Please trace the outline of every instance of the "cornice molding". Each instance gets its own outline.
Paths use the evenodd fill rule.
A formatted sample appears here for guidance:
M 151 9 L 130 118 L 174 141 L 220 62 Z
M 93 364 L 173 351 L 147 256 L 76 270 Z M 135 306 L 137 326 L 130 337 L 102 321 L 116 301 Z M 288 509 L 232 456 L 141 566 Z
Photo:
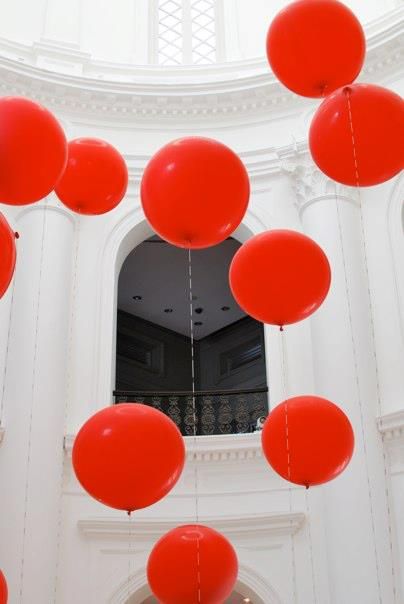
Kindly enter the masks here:
M 387 441 L 396 441 L 400 440 L 404 441 L 404 409 L 399 411 L 384 415 L 378 418 L 377 422 L 379 430 L 383 436 L 383 439 Z
M 391 476 L 401 475 L 404 474 L 404 410 L 399 411 L 384 415 L 378 418 L 377 423 L 380 433 L 381 431 L 389 462 L 389 471 Z
M 284 513 L 258 514 L 253 516 L 221 517 L 205 517 L 200 520 L 201 524 L 207 525 L 230 536 L 240 538 L 245 537 L 249 539 L 255 536 L 265 537 L 272 536 L 276 537 L 294 535 L 303 525 L 307 516 L 303 513 L 283 512 Z M 78 527 L 80 532 L 90 539 L 123 539 L 127 542 L 129 533 L 131 540 L 135 541 L 142 538 L 146 540 L 154 540 L 169 530 L 178 526 L 178 520 L 161 518 L 143 519 L 134 515 L 132 519 L 126 518 L 93 518 L 78 520 Z M 192 518 L 184 518 L 183 524 L 189 523 L 193 524 L 196 519 Z
M 210 462 L 214 463 L 233 462 L 248 461 L 262 457 L 260 433 L 253 433 L 251 434 L 202 436 L 195 437 L 185 437 L 186 451 L 187 460 L 191 463 L 194 459 L 199 462 Z M 71 457 L 75 435 L 66 435 L 64 441 L 64 448 L 67 455 Z
M 316 107 L 315 102 L 290 93 L 270 74 L 266 61 L 261 59 L 198 68 L 186 67 L 166 69 L 156 66 L 142 66 L 121 65 L 96 61 L 75 47 L 44 41 L 28 46 L 2 39 L 0 43 L 0 89 L 3 94 L 18 94 L 37 99 L 53 109 L 96 121 L 114 119 L 114 125 L 141 122 L 157 127 L 156 118 L 177 126 L 183 121 L 206 124 L 206 120 L 230 124 L 234 120 L 254 123 L 276 119 L 281 115 L 300 114 L 304 108 Z M 400 6 L 369 25 L 367 29 L 368 41 L 367 61 L 360 79 L 378 81 L 402 71 L 404 52 L 404 6 Z

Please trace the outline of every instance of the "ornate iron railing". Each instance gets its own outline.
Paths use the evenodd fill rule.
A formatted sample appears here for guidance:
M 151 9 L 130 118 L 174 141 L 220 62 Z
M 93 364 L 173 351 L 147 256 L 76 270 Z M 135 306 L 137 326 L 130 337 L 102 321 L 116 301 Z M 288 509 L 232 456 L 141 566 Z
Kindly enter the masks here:
M 156 392 L 114 391 L 115 403 L 128 402 L 147 404 L 161 411 L 167 415 L 176 423 L 183 435 L 187 436 L 195 434 L 194 416 L 196 415 L 196 434 L 201 435 L 226 434 L 234 434 L 252 432 L 260 428 L 260 419 L 268 415 L 268 388 L 257 389 L 218 391 L 196 391 L 193 396 L 192 391 L 172 392 Z M 194 414 L 193 397 L 195 395 L 196 409 L 196 414 Z

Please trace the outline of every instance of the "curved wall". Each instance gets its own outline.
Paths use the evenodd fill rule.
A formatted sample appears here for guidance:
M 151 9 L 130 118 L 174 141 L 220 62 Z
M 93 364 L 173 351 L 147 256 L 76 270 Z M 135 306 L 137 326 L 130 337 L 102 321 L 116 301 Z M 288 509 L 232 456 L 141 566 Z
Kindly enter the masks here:
M 290 228 L 305 231 L 322 244 L 332 261 L 334 279 L 329 299 L 313 318 L 286 331 L 287 394 L 282 379 L 280 333 L 272 328 L 265 330 L 271 404 L 291 394 L 314 393 L 327 396 L 348 410 L 358 437 L 355 458 L 346 473 L 331 484 L 307 493 L 282 481 L 263 463 L 257 435 L 198 438 L 196 453 L 200 479 L 201 519 L 224 531 L 236 546 L 242 566 L 240 580 L 265 602 L 356 604 L 398 603 L 404 594 L 400 562 L 404 555 L 404 527 L 400 516 L 404 482 L 403 290 L 402 176 L 382 186 L 362 191 L 367 254 L 363 254 L 357 191 L 334 186 L 316 170 L 307 154 L 306 133 L 316 103 L 294 97 L 272 80 L 263 61 L 181 70 L 142 69 L 96 63 L 75 46 L 30 46 L 34 38 L 23 35 L 25 45 L 0 43 L 0 93 L 25 95 L 40 99 L 60 116 L 69 137 L 95 135 L 111 141 L 125 154 L 131 176 L 127 198 L 110 214 L 94 218 L 71 215 L 53 196 L 29 210 L 1 207 L 16 230 L 21 230 L 15 285 L 0 302 L 0 391 L 3 395 L 1 426 L 4 430 L 0 453 L 0 483 L 10 485 L 1 501 L 0 530 L 0 565 L 7 573 L 13 599 L 22 587 L 22 603 L 126 602 L 129 569 L 132 596 L 144 587 L 144 564 L 152 544 L 163 531 L 194 516 L 194 443 L 188 442 L 188 465 L 180 484 L 166 501 L 137 515 L 130 529 L 126 518 L 93 502 L 82 491 L 73 476 L 69 454 L 74 433 L 92 412 L 110 403 L 113 390 L 116 284 L 122 262 L 131 249 L 151 234 L 139 205 L 139 182 L 148 157 L 164 142 L 186 134 L 203 133 L 228 143 L 240 154 L 250 174 L 253 192 L 247 217 L 235 236 L 241 240 L 269 228 Z M 402 5 L 369 24 L 369 56 L 364 77 L 404 92 Z M 38 2 L 36 15 L 25 14 L 31 28 L 43 18 Z M 368 9 L 382 12 L 390 6 L 371 2 Z M 366 272 L 370 278 L 370 309 Z M 62 473 L 63 437 L 66 451 Z M 96 79 L 96 69 L 108 77 Z M 16 2 L 12 10 L 25 8 Z

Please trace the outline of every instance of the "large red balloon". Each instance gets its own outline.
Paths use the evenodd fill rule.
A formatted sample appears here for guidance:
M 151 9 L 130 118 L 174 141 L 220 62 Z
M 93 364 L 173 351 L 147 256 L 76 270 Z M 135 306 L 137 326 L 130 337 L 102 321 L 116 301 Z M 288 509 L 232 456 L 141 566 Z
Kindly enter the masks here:
M 16 247 L 15 242 L 16 234 L 13 232 L 4 216 L 0 212 L 0 299 L 7 290 L 14 273 L 16 260 Z
M 354 81 L 360 72 L 364 61 L 366 45 L 365 36 L 360 23 L 350 9 L 337 0 L 296 0 L 281 10 L 272 22 L 267 35 L 267 53 L 269 62 L 274 73 L 283 84 L 297 94 L 308 97 L 319 97 L 326 96 L 339 87 Z
M 229 148 L 214 140 L 196 137 L 189 137 L 172 142 L 161 149 L 151 160 L 145 170 L 141 185 L 141 198 L 145 214 L 153 229 L 165 240 L 177 246 L 185 248 L 205 248 L 222 242 L 238 227 L 246 211 L 249 199 L 249 179 L 245 167 L 237 155 Z
M 309 135 L 309 141 L 312 157 L 320 169 L 329 177 L 343 184 L 351 186 L 371 186 L 385 182 L 399 173 L 404 166 L 404 101 L 400 96 L 385 88 L 367 84 L 355 84 L 338 90 L 323 101 L 313 118 Z
M 8 589 L 6 580 L 2 571 L 0 569 L 0 604 L 7 604 L 8 600 Z
M 67 155 L 67 144 L 64 133 L 58 121 L 49 111 L 39 104 L 28 99 L 17 97 L 2 97 L 0 101 L 0 202 L 12 205 L 20 205 L 29 204 L 44 198 L 54 189 L 60 178 L 66 165 Z
M 125 161 L 120 153 L 111 145 L 103 140 L 91 138 L 80 138 L 69 142 L 68 149 L 68 162 L 64 173 L 56 189 L 56 193 L 60 200 L 69 208 L 78 213 L 90 215 L 96 215 L 105 213 L 116 207 L 123 198 L 126 192 L 128 183 L 128 173 Z
M 75 439 L 72 456 L 75 473 L 83 488 L 94 498 L 108 506 L 130 512 L 152 505 L 167 495 L 177 482 L 183 469 L 185 458 L 184 441 L 178 429 L 172 420 L 159 411 L 151 407 L 137 403 L 126 403 L 105 408 L 90 418 L 83 426 Z
M 230 268 L 230 284 L 232 292 L 237 302 L 246 313 L 261 322 L 281 326 L 297 322 L 311 315 L 323 302 L 329 290 L 331 279 L 330 268 L 326 255 L 317 243 L 305 235 L 291 230 L 271 230 L 255 236 L 242 245 L 233 258 Z
M 274 408 L 266 420 L 262 433 L 262 445 L 265 456 L 271 466 L 277 473 L 290 482 L 308 487 L 324 483 L 336 478 L 347 466 L 353 454 L 354 446 L 354 434 L 349 419 L 342 410 L 333 403 L 323 398 L 315 396 L 300 396 L 291 398 Z
M 231 544 L 223 535 L 208 527 L 197 524 L 181 526 L 170 531 L 160 539 L 154 547 L 149 557 L 147 569 L 148 581 L 152 591 L 158 600 L 165 604 L 222 604 L 231 593 L 237 579 L 238 569 L 237 556 Z

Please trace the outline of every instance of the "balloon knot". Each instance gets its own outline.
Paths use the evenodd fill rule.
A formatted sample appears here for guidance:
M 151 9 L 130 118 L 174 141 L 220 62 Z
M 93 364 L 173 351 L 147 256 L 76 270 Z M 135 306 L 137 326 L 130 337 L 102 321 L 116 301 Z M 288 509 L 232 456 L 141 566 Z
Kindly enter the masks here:
M 132 513 L 133 512 L 128 510 L 127 513 L 128 516 L 131 517 Z
M 19 239 L 20 237 L 19 233 L 17 232 L 15 232 L 14 235 L 15 235 L 15 239 Z
M 305 486 L 306 490 L 309 490 L 310 486 L 311 485 L 307 484 Z
M 283 332 L 284 330 L 284 328 L 281 324 L 280 328 L 280 332 Z
M 344 87 L 342 92 L 347 96 L 350 96 L 351 94 L 351 87 L 347 86 L 345 87 Z

